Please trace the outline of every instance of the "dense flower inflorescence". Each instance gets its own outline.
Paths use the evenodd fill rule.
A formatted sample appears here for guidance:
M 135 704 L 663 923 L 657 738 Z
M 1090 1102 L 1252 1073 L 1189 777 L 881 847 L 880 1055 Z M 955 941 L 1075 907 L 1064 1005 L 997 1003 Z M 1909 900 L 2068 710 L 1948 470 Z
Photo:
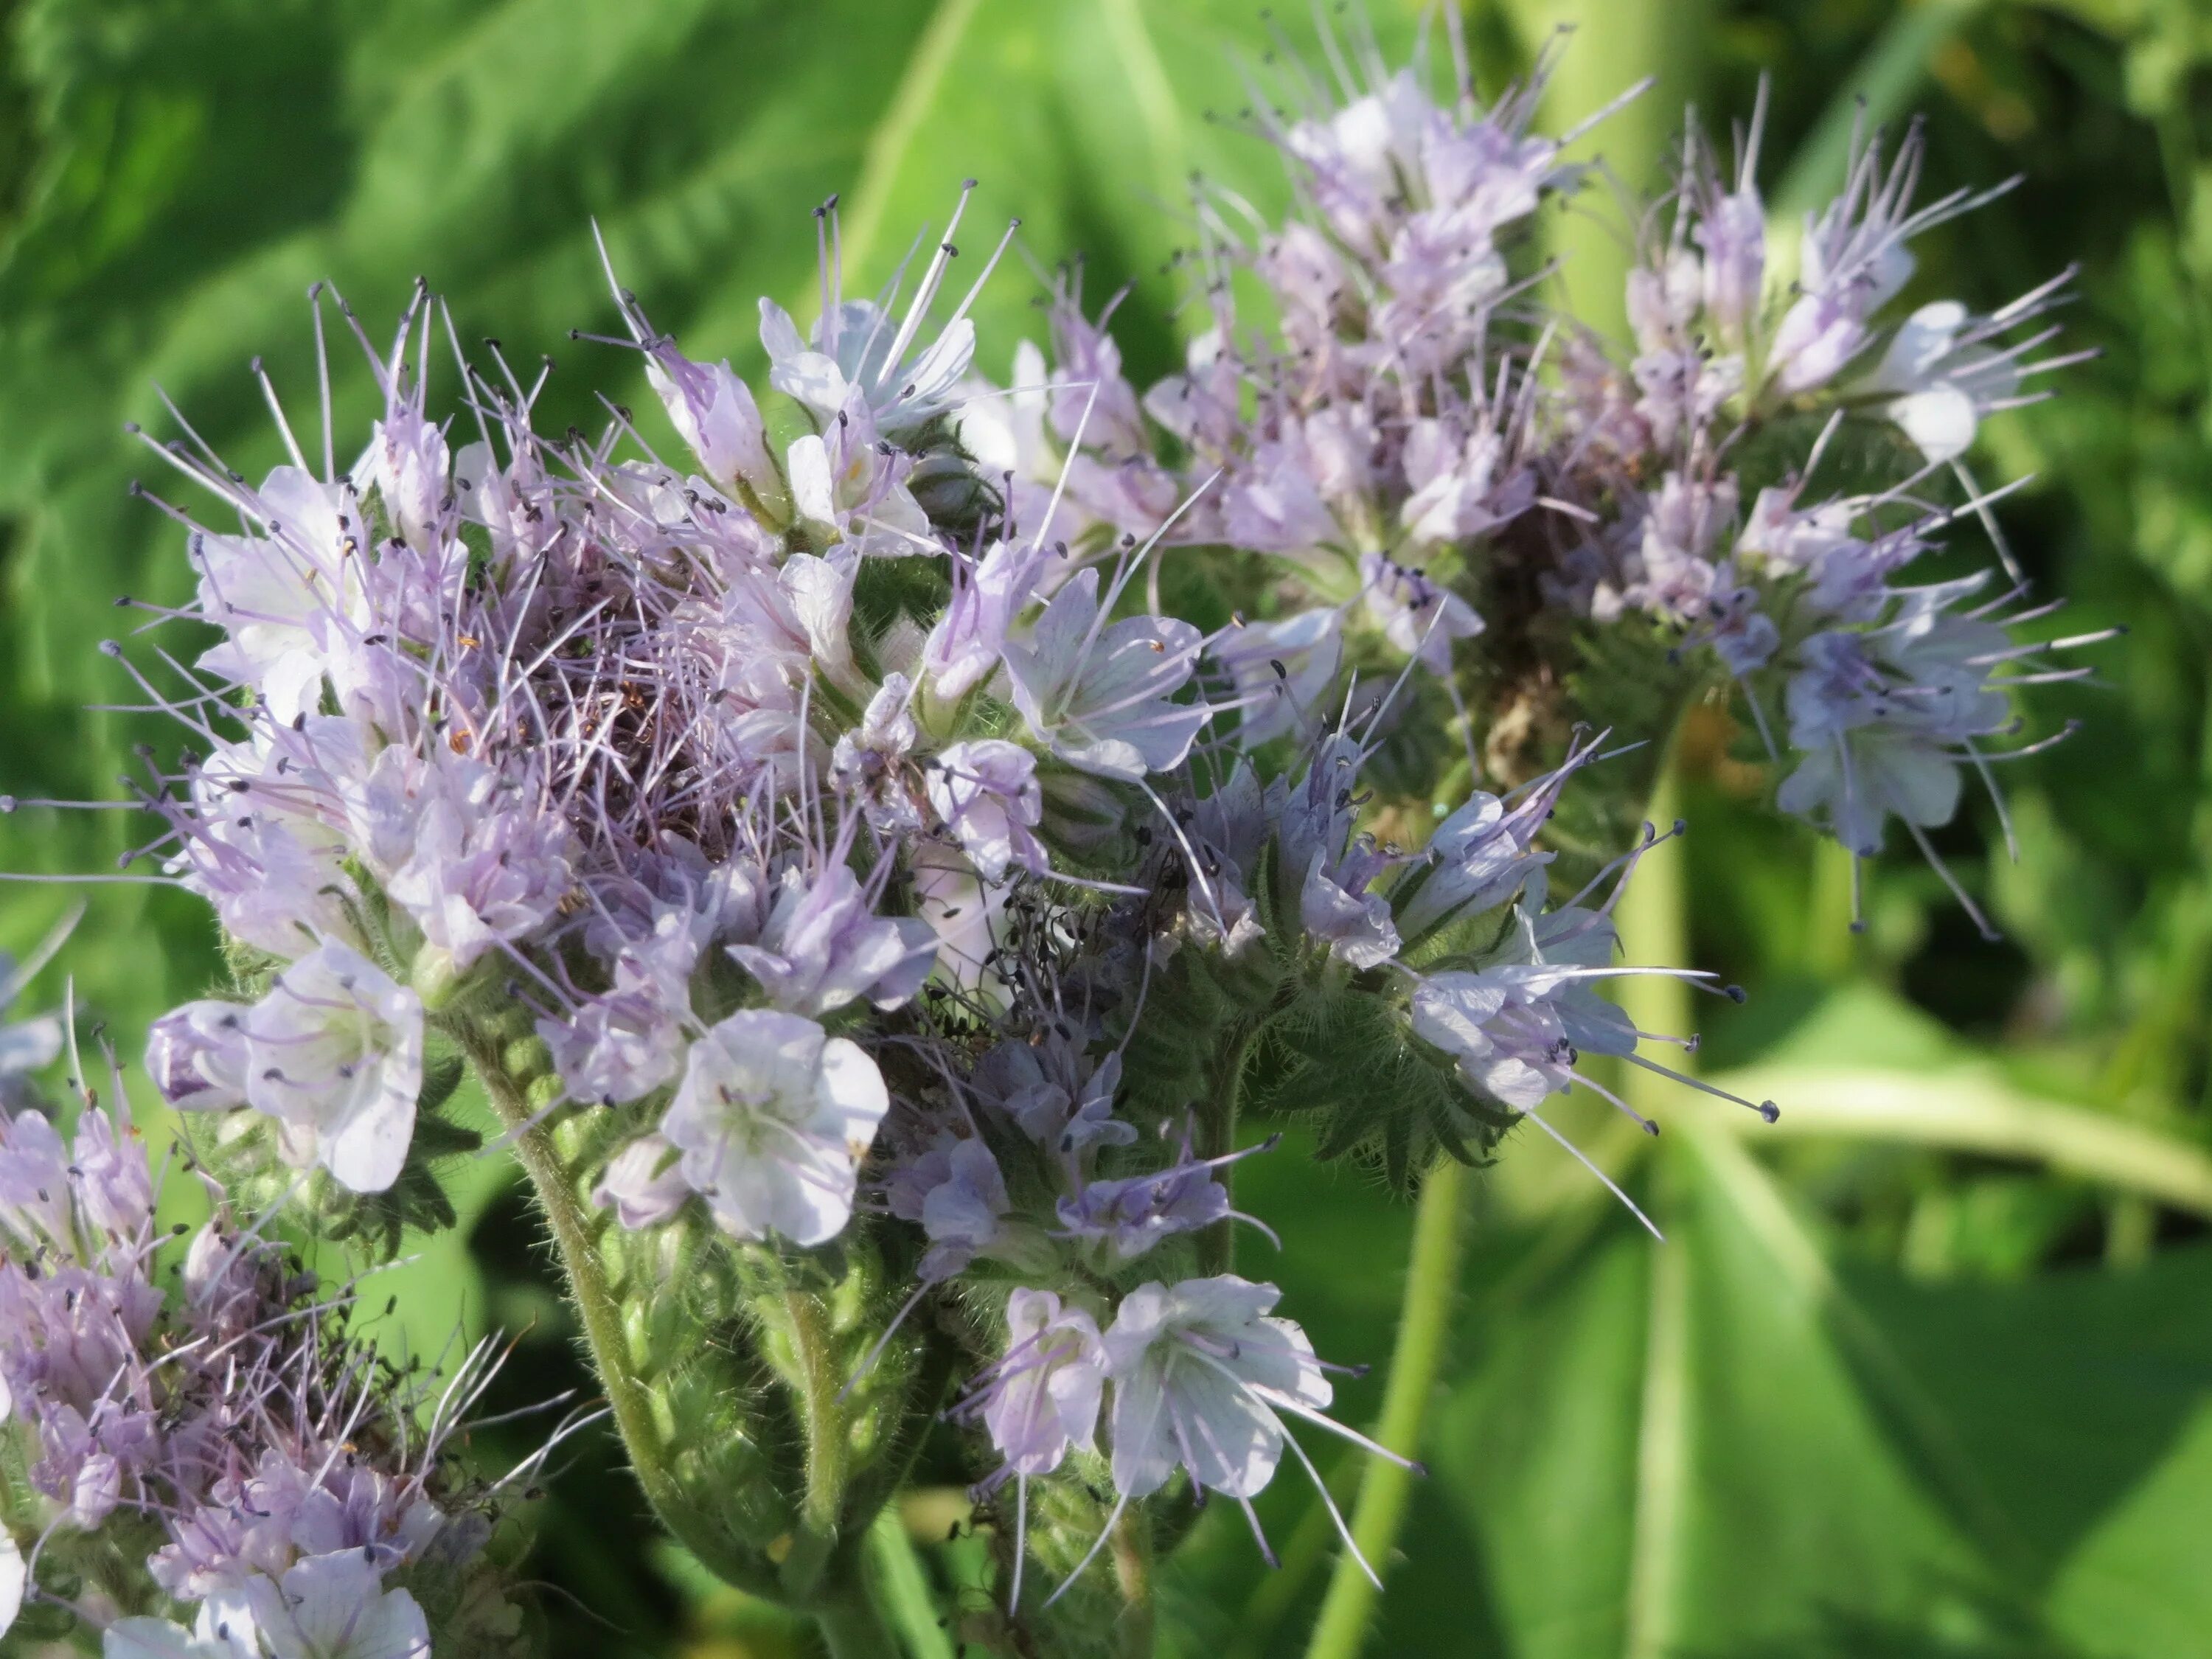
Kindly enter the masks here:
M 1492 763 L 1513 768 L 1528 707 L 1566 665 L 1532 650 L 1561 621 L 1657 641 L 1699 675 L 1733 682 L 1768 759 L 1785 774 L 1778 803 L 1869 858 L 1894 818 L 1935 862 L 1925 832 L 1954 816 L 1964 769 L 1986 773 L 1994 744 L 2018 731 L 2009 686 L 2087 672 L 2048 668 L 2035 648 L 2009 640 L 2002 611 L 2028 614 L 2001 538 L 2006 579 L 1911 586 L 1899 579 L 1965 514 L 1996 526 L 1962 459 L 1986 415 L 2035 398 L 2034 380 L 2075 358 L 2034 355 L 2057 331 L 2038 321 L 2064 298 L 2070 271 L 1986 316 L 1946 299 L 1904 311 L 1914 235 L 1978 207 L 2001 191 L 1915 202 L 1923 150 L 1917 127 L 1886 155 L 1881 136 L 1861 136 L 1841 194 L 1776 250 L 1756 179 L 1762 108 L 1725 176 L 1693 131 L 1676 190 L 1649 210 L 1625 297 L 1634 349 L 1624 362 L 1600 337 L 1538 305 L 1547 273 L 1514 253 L 1540 207 L 1582 182 L 1557 142 L 1528 132 L 1538 86 L 1484 108 L 1460 70 L 1456 98 L 1437 102 L 1416 70 L 1391 70 L 1369 53 L 1366 84 L 1337 101 L 1302 76 L 1258 124 L 1284 154 L 1298 204 L 1281 223 L 1252 232 L 1239 203 L 1214 204 L 1201 259 L 1210 324 L 1192 340 L 1187 368 L 1139 397 L 1072 287 L 1053 298 L 1053 360 L 1032 349 L 1017 361 L 1014 415 L 979 405 L 975 441 L 1034 496 L 1066 483 L 1054 526 L 1066 536 L 1098 527 L 1265 552 L 1282 562 L 1268 614 L 1228 662 L 1286 665 L 1263 732 L 1315 707 L 1345 660 L 1415 661 L 1492 704 Z M 1170 526 L 1167 510 L 1207 482 L 1202 507 Z M 1261 319 L 1238 314 L 1243 286 L 1265 296 Z M 1869 477 L 1840 450 L 1877 453 Z M 1934 504 L 1952 481 L 1965 504 Z
M 380 350 L 339 303 L 377 380 L 382 413 L 346 466 L 331 425 L 256 486 L 190 441 L 156 447 L 219 504 L 220 527 L 179 507 L 211 649 L 135 674 L 191 738 L 142 799 L 167 823 L 162 872 L 211 902 L 235 951 L 236 987 L 161 1020 L 147 1060 L 171 1105 L 206 1115 L 234 1178 L 336 1213 L 434 1184 L 431 1126 L 465 1055 L 530 1146 L 572 1273 L 599 1272 L 591 1227 L 626 1261 L 673 1263 L 708 1239 L 751 1310 L 694 1348 L 757 1343 L 769 1372 L 799 1375 L 806 1264 L 905 1262 L 848 1365 L 847 1395 L 915 1344 L 970 1374 L 948 1415 L 969 1426 L 979 1498 L 1014 1487 L 1008 1603 L 1018 1612 L 1031 1483 L 1110 1489 L 1064 1594 L 1133 1505 L 1172 1486 L 1249 1505 L 1305 1429 L 1337 1433 L 1327 1368 L 1267 1285 L 1232 1272 L 1236 1164 L 1260 1150 L 1239 1111 L 1311 1116 L 1323 1155 L 1360 1152 L 1410 1184 L 1435 1153 L 1469 1156 L 1582 1086 L 1655 1131 L 1604 1079 L 1656 1042 L 1601 994 L 1625 968 L 1613 913 L 1655 830 L 1609 864 L 1555 847 L 1546 826 L 1703 690 L 1728 687 L 1777 768 L 1779 804 L 1869 855 L 1893 817 L 1923 846 L 2015 723 L 2008 684 L 2055 675 L 2007 632 L 2019 584 L 1900 580 L 1961 514 L 1989 514 L 1961 460 L 1980 417 L 2019 398 L 2063 279 L 1987 318 L 1942 301 L 1897 316 L 1915 233 L 1976 204 L 1962 195 L 1915 206 L 1919 141 L 1859 146 L 1843 195 L 1805 225 L 1783 284 L 1756 182 L 1757 118 L 1727 175 L 1695 142 L 1628 282 L 1632 355 L 1547 312 L 1528 230 L 1583 174 L 1531 126 L 1538 86 L 1491 106 L 1367 52 L 1340 98 L 1306 81 L 1255 118 L 1287 161 L 1295 208 L 1263 228 L 1202 198 L 1204 325 L 1182 371 L 1139 395 L 1071 281 L 1003 390 L 978 371 L 968 297 L 946 308 L 950 230 L 904 301 L 845 299 L 827 207 L 823 307 L 811 331 L 763 301 L 769 406 L 726 364 L 688 358 L 617 283 L 617 310 L 682 449 L 659 453 L 622 406 L 598 435 L 534 429 L 544 382 L 459 361 L 464 414 L 433 416 L 429 366 L 453 331 L 425 291 Z M 155 1576 L 235 1633 L 343 1596 L 380 1630 L 420 1630 L 408 1593 L 378 1586 L 456 1524 L 432 1499 L 436 1444 L 327 1495 L 348 1519 L 307 1541 L 240 1482 L 321 1493 L 366 1385 L 309 1318 L 246 1339 L 312 1293 L 225 1224 L 204 1237 L 188 1320 L 233 1319 L 158 1358 L 143 1190 L 70 1175 L 69 1209 L 9 1225 L 32 1251 L 68 1250 L 84 1296 L 12 1267 L 4 1352 L 80 1355 L 8 1376 L 51 1445 L 39 1482 L 72 1526 L 130 1505 L 171 1529 Z M 647 1491 L 685 1525 L 684 1446 L 663 1449 L 621 1373 L 686 1306 L 674 1291 L 594 1351 Z M 274 1474 L 182 1452 L 169 1406 L 222 1353 Z M 1652 706 L 1586 720 L 1562 690 L 1614 639 L 1644 653 Z M 1188 616 L 1163 608 L 1159 566 L 1170 555 L 1211 573 Z M 1846 428 L 1895 463 L 1878 479 L 1839 477 Z M 814 1558 L 776 1522 L 775 1562 L 798 1600 Z M 46 1157 L 43 1118 L 10 1127 L 9 1158 Z M 115 1164 L 94 1114 L 79 1166 Z

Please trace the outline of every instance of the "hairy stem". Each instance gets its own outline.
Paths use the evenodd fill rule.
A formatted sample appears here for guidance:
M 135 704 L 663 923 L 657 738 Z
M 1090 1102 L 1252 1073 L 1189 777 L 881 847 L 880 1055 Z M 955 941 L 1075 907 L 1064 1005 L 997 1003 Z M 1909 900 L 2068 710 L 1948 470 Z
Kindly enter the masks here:
M 837 1397 L 839 1380 L 829 1352 L 819 1309 L 805 1296 L 787 1292 L 783 1299 L 790 1342 L 803 1372 L 796 1394 L 805 1443 L 805 1496 L 801 1516 L 805 1534 L 784 1564 L 784 1579 L 788 1590 L 803 1596 L 809 1594 L 838 1544 L 838 1526 L 846 1480 L 845 1425 Z
M 719 1578 L 749 1593 L 774 1597 L 777 1588 L 773 1577 L 698 1515 L 682 1491 L 646 1389 L 629 1369 L 620 1310 L 593 1238 L 594 1219 L 577 1195 L 574 1181 L 544 1124 L 533 1124 L 525 1086 L 507 1070 L 495 1044 L 483 1033 L 464 1030 L 461 1038 L 497 1115 L 514 1135 L 515 1150 L 549 1225 L 591 1358 L 633 1470 L 653 1509 L 672 1534 Z
M 1455 1160 L 1443 1158 L 1431 1170 L 1423 1185 L 1377 1439 L 1392 1450 L 1409 1458 L 1415 1454 L 1444 1354 L 1450 1311 L 1457 1287 L 1470 1171 Z M 1308 1648 L 1306 1659 L 1354 1659 L 1366 1637 L 1378 1593 L 1348 1550 L 1337 1559 Z M 1358 1550 L 1380 1572 L 1387 1570 L 1408 1505 L 1412 1471 L 1376 1459 L 1364 1471 L 1351 1527 Z

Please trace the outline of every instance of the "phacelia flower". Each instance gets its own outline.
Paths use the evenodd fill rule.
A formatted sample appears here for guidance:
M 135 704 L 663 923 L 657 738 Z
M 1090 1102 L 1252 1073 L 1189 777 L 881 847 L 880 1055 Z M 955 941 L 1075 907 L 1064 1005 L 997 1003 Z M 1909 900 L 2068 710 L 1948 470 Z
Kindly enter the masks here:
M 776 1233 L 799 1245 L 820 1244 L 841 1232 L 851 1216 L 858 1171 L 890 1102 L 879 1071 L 864 1050 L 845 1037 L 830 1037 L 811 1019 L 768 1009 L 733 1013 L 693 1042 L 684 1072 L 660 1129 L 679 1152 L 683 1178 L 705 1199 L 717 1222 L 736 1238 L 757 1239 Z
M 1202 639 L 1197 628 L 1178 619 L 1142 616 L 1108 623 L 1102 615 L 1097 571 L 1085 568 L 1059 590 L 1036 623 L 1030 640 L 1004 650 L 1016 703 L 1036 737 L 1069 764 L 1100 775 L 1133 782 L 1179 763 L 1212 713 L 1204 702 L 1173 701 L 1192 674 Z
M 384 1190 L 397 1178 L 408 1153 L 422 1079 L 424 1028 L 422 1006 L 417 994 L 347 945 L 332 941 L 290 965 L 245 1017 L 246 1103 L 276 1121 L 281 1152 L 295 1167 L 322 1166 L 341 1184 L 360 1193 Z

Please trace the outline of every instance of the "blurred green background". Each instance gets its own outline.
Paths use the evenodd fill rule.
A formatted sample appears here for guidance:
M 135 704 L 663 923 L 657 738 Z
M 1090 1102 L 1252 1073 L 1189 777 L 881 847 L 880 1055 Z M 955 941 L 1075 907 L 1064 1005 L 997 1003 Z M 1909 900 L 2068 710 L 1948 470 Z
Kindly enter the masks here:
M 1679 1103 L 1654 1156 L 1593 1105 L 1559 1118 L 1629 1180 L 1672 1238 L 1658 1249 L 1548 1144 L 1519 1141 L 1481 1178 L 1419 1485 L 1371 1652 L 1523 1659 L 2212 1655 L 2212 1124 L 2206 1007 L 2212 969 L 2212 14 L 2197 0 L 1470 1 L 1484 84 L 1502 86 L 1559 20 L 1581 15 L 1549 112 L 1571 120 L 1646 72 L 1662 87 L 1595 141 L 1625 178 L 1655 175 L 1685 98 L 1723 125 L 1770 75 L 1769 201 L 1786 221 L 1835 182 L 1856 100 L 1885 120 L 1925 111 L 1930 192 L 2022 173 L 2016 193 L 1924 240 L 1915 292 L 1992 306 L 2079 259 L 2069 339 L 2104 355 L 2066 376 L 2063 398 L 1987 428 L 1978 469 L 2037 478 L 2002 514 L 2024 564 L 2081 626 L 2127 623 L 2095 689 L 2058 688 L 2031 706 L 2037 731 L 2081 716 L 2076 739 L 2007 774 L 2025 856 L 2005 863 L 1985 804 L 1942 842 L 2008 934 L 1986 946 L 1909 853 L 1874 873 L 1869 931 L 1850 934 L 1843 870 L 1769 815 L 1714 731 L 1693 725 L 1684 748 L 1688 950 L 1754 994 L 1708 1019 L 1702 1066 L 1784 1103 L 1777 1128 Z M 592 390 L 635 398 L 635 359 L 566 337 L 614 321 L 590 241 L 596 216 L 625 280 L 690 351 L 757 368 L 754 298 L 810 299 L 814 203 L 842 191 L 849 261 L 872 283 L 975 175 L 974 241 L 1018 212 L 1028 266 L 1005 269 L 981 307 L 985 367 L 1002 374 L 1052 264 L 1080 252 L 1094 296 L 1135 281 L 1118 321 L 1140 381 L 1175 359 L 1183 179 L 1193 167 L 1270 204 L 1284 194 L 1272 156 L 1223 123 L 1269 39 L 1251 0 L 15 0 L 0 20 L 0 792 L 103 796 L 149 727 L 84 705 L 132 700 L 94 642 L 134 622 L 112 599 L 185 594 L 179 538 L 127 485 L 161 469 L 122 424 L 168 434 L 156 384 L 247 474 L 280 457 L 247 362 L 258 353 L 306 420 L 314 388 L 306 285 L 333 277 L 376 333 L 420 272 L 449 299 L 465 337 L 495 333 L 518 363 L 557 355 L 548 421 L 593 422 Z M 600 1443 L 582 1449 L 537 1513 L 555 1647 L 562 1654 L 802 1654 L 808 1638 L 708 1585 L 653 1538 Z M 1290 1150 L 1249 1166 L 1241 1199 L 1282 1225 L 1287 1304 L 1333 1357 L 1386 1359 L 1411 1212 Z M 465 1223 L 401 1273 L 393 1340 L 430 1345 L 454 1317 L 524 1333 L 509 1393 L 538 1396 L 574 1371 L 523 1201 L 485 1162 L 458 1169 Z M 1267 1573 L 1233 1514 L 1208 1516 L 1164 1591 L 1171 1650 L 1236 1659 L 1301 1652 L 1334 1550 L 1310 1487 L 1287 1474 L 1260 1506 L 1286 1564 Z M 154 889 L 103 887 L 65 958 L 82 1007 L 133 1054 L 148 1018 L 209 981 L 214 940 L 197 905 Z M 27 810 L 0 822 L 0 863 L 15 869 L 100 869 L 132 843 L 128 820 Z M 1619 237 L 1592 219 L 1561 228 L 1581 261 L 1572 297 L 1599 318 Z M 0 945 L 25 949 L 69 902 L 57 889 L 0 890 Z M 930 1571 L 955 1583 L 973 1563 L 936 1508 L 915 1506 Z M 1417 26 L 1407 0 L 1371 0 L 1378 33 L 1402 48 Z M 369 385 L 343 374 L 340 411 L 367 430 Z M 1342 1390 L 1347 1420 L 1372 1417 L 1380 1377 Z M 1321 1462 L 1348 1498 L 1360 1471 L 1329 1445 Z

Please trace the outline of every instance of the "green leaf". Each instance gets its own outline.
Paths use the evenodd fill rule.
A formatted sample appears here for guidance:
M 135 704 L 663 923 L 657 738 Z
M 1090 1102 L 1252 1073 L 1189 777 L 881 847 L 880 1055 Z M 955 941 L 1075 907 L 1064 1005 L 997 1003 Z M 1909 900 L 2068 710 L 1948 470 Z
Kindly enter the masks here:
M 2212 1248 L 2170 1252 L 2125 1280 L 2077 1270 L 2008 1283 L 1925 1283 L 1847 1251 L 1745 1146 L 1684 1115 L 1662 1138 L 1632 1189 L 1669 1236 L 1660 1246 L 1613 1206 L 1516 1224 L 1499 1188 L 1546 1147 L 1516 1142 L 1486 1182 L 1496 1203 L 1473 1237 L 1448 1396 L 1431 1413 L 1429 1481 L 1417 1491 L 1374 1650 L 1422 1651 L 1449 1629 L 1455 1654 L 1605 1659 L 1621 1654 L 1888 1656 L 2185 1655 L 2209 1652 L 2201 1587 L 2212 1559 L 2204 1472 L 2212 1445 L 2212 1331 L 2195 1313 L 2212 1289 Z M 1302 1584 L 1261 1583 L 1233 1516 L 1202 1528 L 1187 1562 L 1175 1653 L 1295 1654 L 1327 1550 L 1284 1550 Z M 1293 1232 L 1280 1277 L 1325 1356 L 1357 1358 L 1377 1352 L 1390 1297 L 1376 1285 L 1348 1323 L 1342 1262 L 1382 1246 L 1325 1232 L 1297 1249 L 1297 1218 L 1344 1211 L 1347 1196 L 1297 1163 L 1261 1160 L 1248 1170 L 1239 1200 Z M 1271 1492 L 1261 1513 L 1279 1540 L 1320 1518 L 1305 1495 Z M 1337 1408 L 1353 1423 L 1375 1405 L 1371 1391 L 1347 1384 Z M 1272 1621 L 1256 1633 L 1226 1613 L 1249 1595 Z
M 1404 1194 L 1438 1151 L 1465 1161 L 1482 1157 L 1504 1130 L 1510 1115 L 1478 1102 L 1459 1080 L 1449 1060 L 1413 1040 L 1401 1014 L 1380 996 L 1326 985 L 1309 991 L 1265 1022 L 1252 1061 L 1249 1094 L 1256 1112 L 1315 1122 L 1317 1139 L 1314 1155 L 1325 1160 L 1349 1156 L 1379 1164 L 1394 1189 Z

